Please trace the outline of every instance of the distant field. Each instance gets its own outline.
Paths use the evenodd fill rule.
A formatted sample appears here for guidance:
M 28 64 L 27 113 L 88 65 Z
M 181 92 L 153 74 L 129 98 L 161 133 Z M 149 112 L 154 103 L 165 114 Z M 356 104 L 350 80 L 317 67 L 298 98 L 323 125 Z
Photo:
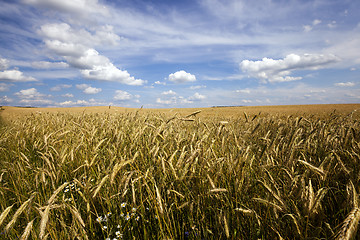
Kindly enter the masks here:
M 93 240 L 116 239 L 340 239 L 360 239 L 358 225 L 360 218 L 360 104 L 339 105 L 274 106 L 268 107 L 237 107 L 190 109 L 132 109 L 116 107 L 58 108 L 25 108 L 5 107 L 1 110 L 0 135 L 0 239 L 89 239 Z
M 3 107 L 4 110 L 0 111 L 1 116 L 6 120 L 22 117 L 32 113 L 36 114 L 43 113 L 131 113 L 137 111 L 141 113 L 163 113 L 170 116 L 177 113 L 181 116 L 185 116 L 201 109 L 200 117 L 214 117 L 235 118 L 243 116 L 244 112 L 248 114 L 261 114 L 265 115 L 269 114 L 290 115 L 295 115 L 310 114 L 319 115 L 328 114 L 335 111 L 336 112 L 344 114 L 348 114 L 356 110 L 360 111 L 360 104 L 324 104 L 322 105 L 292 105 L 270 106 L 239 107 L 223 107 L 201 108 L 179 108 L 157 109 L 138 109 L 134 108 L 112 107 L 105 106 L 93 107 L 56 108 L 32 108 L 10 107 Z

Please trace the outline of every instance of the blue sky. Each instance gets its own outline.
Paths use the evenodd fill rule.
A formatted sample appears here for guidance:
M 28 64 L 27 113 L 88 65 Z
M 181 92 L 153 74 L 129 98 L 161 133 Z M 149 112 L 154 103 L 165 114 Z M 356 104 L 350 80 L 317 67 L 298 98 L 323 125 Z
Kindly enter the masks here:
M 259 105 L 344 103 L 360 103 L 360 1 L 346 0 L 263 0 L 255 1 L 233 0 L 162 0 L 71 0 L 1 0 L 0 15 L 0 105 L 47 107 L 61 107 L 110 105 L 115 106 L 156 108 L 173 107 L 200 107 L 240 105 L 250 106 Z

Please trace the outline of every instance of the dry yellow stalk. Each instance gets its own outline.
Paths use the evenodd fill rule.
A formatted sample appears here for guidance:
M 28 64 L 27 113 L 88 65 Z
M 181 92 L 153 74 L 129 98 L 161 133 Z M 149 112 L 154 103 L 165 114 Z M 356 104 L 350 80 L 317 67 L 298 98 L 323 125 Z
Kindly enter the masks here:
M 34 194 L 32 194 L 31 197 L 20 206 L 15 213 L 12 219 L 7 225 L 5 228 L 6 233 L 7 232 L 11 229 L 13 225 L 17 220 L 18 218 L 21 214 L 28 206 L 30 202 L 34 196 Z
M 297 231 L 297 233 L 299 236 L 300 237 L 301 237 L 301 233 L 299 225 L 297 220 L 293 214 L 286 214 L 283 216 L 289 216 L 293 221 Z
M 286 206 L 284 202 L 282 201 L 281 197 L 276 194 L 265 182 L 259 181 L 267 190 L 268 192 L 272 194 L 272 195 L 280 204 L 282 208 L 286 208 Z
M 324 176 L 325 175 L 325 171 L 324 173 L 323 169 L 316 167 L 307 162 L 302 160 L 299 160 L 297 161 L 301 163 L 314 172 L 320 175 L 320 176 Z
M 68 182 L 63 183 L 60 187 L 57 188 L 49 199 L 48 202 L 49 205 L 53 203 L 54 200 L 60 191 L 68 185 Z
M 319 209 L 321 206 L 321 202 L 325 195 L 326 195 L 327 191 L 327 189 L 326 188 L 322 188 L 317 191 L 314 203 L 311 209 L 310 210 L 310 215 L 313 215 L 318 213 Z
M 229 227 L 227 221 L 225 214 L 223 217 L 224 223 L 225 233 L 227 238 L 231 238 L 230 237 Z
M 93 197 L 94 199 L 98 193 L 103 185 L 104 185 L 106 181 L 109 177 L 109 175 L 105 175 L 107 176 L 104 176 L 100 183 L 94 192 Z
M 134 171 L 132 171 L 128 176 L 125 181 L 124 189 L 123 192 L 122 196 L 124 197 L 127 191 L 127 187 L 131 178 L 134 173 Z
M 356 207 L 360 207 L 359 204 L 359 198 L 354 185 L 352 181 L 350 181 L 349 185 L 350 185 L 352 200 L 352 204 L 356 209 Z
M 173 192 L 182 198 L 184 198 L 184 195 L 178 192 L 179 191 L 172 190 L 168 190 L 171 192 Z
M 40 239 L 44 239 L 45 235 L 45 232 L 47 224 L 49 217 L 50 205 L 46 205 L 48 206 L 46 207 L 43 213 L 41 213 L 42 217 L 41 219 L 39 231 L 40 231 L 39 236 Z
M 32 230 L 34 219 L 28 223 L 21 237 L 20 236 L 20 240 L 27 240 L 27 239 L 29 236 Z
M 207 177 L 209 181 L 212 188 L 215 189 L 216 189 L 216 187 L 213 181 L 209 175 L 210 174 L 206 174 Z
M 352 211 L 351 211 L 346 219 L 342 222 L 341 227 L 337 233 L 334 239 L 337 240 L 349 240 L 353 239 L 353 238 L 357 232 L 358 226 L 360 219 L 360 208 L 355 207 Z
M 196 111 L 184 117 L 185 118 L 186 118 L 197 115 L 198 114 L 202 111 L 201 110 L 197 110 L 199 111 Z
M 82 225 L 80 226 L 85 227 L 85 224 L 78 210 L 73 206 L 71 206 L 70 209 L 73 215 L 73 217 L 74 215 L 76 220 L 77 218 L 77 221 Z
M 155 186 L 156 192 L 157 197 L 156 197 L 159 208 L 160 215 L 161 214 L 165 213 L 164 212 L 162 201 L 162 199 L 158 188 L 155 182 Z
M 315 198 L 314 191 L 312 185 L 311 179 L 309 179 L 309 182 L 307 194 L 307 198 L 308 202 L 307 201 L 308 207 L 308 211 L 310 215 L 310 212 L 314 204 Z
M 5 209 L 0 216 L 0 226 L 1 226 L 3 222 L 11 210 L 14 205 L 14 204 L 10 206 Z
M 188 203 L 190 202 L 186 202 L 184 203 L 177 208 L 180 209 L 181 209 L 190 204 Z
M 254 198 L 252 199 L 258 202 L 266 205 L 269 205 L 280 211 L 283 211 L 282 207 L 274 203 L 268 201 L 264 199 L 258 198 Z
M 176 180 L 178 180 L 178 175 L 177 177 L 176 171 L 171 161 L 168 161 L 168 165 L 169 164 L 173 174 Z
M 136 181 L 132 181 L 131 185 L 132 193 L 133 205 L 136 205 L 136 201 L 135 186 L 134 185 Z
M 227 192 L 227 189 L 223 188 L 214 188 L 216 189 L 212 189 L 211 188 L 210 193 L 212 193 Z
M 111 184 L 113 184 L 116 176 L 121 169 L 125 166 L 131 162 L 133 161 L 131 160 L 127 160 L 127 161 L 116 163 L 116 165 L 115 165 L 111 174 L 110 181 Z
M 251 216 L 255 214 L 255 212 L 254 211 L 250 209 L 236 208 L 233 210 L 238 211 L 244 213 L 244 214 L 249 215 Z

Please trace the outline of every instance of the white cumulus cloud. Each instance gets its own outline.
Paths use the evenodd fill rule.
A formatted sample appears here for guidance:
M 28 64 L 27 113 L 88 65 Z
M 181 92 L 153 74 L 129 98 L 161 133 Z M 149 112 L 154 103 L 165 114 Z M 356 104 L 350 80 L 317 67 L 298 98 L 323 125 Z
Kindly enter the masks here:
M 86 94 L 94 94 L 98 93 L 102 91 L 102 89 L 100 88 L 91 87 L 91 85 L 85 84 L 77 84 L 76 87 L 77 88 L 81 90 Z
M 181 104 L 192 104 L 193 102 L 193 100 L 190 100 L 188 97 L 188 99 L 181 96 L 178 98 L 178 102 Z
M 250 94 L 251 92 L 251 90 L 249 89 L 241 89 L 234 91 L 237 93 L 243 93 Z
M 132 99 L 133 96 L 129 93 L 125 91 L 120 90 L 116 90 L 115 93 L 114 100 L 116 100 L 123 101 Z
M 45 95 L 38 92 L 36 88 L 28 88 L 30 89 L 25 89 L 18 91 L 20 92 L 15 93 L 15 95 L 19 96 L 21 98 L 34 98 L 41 97 L 45 96 Z
M 161 85 L 166 85 L 166 82 L 163 82 L 157 81 L 155 82 L 154 83 L 154 84 Z
M 176 92 L 175 92 L 171 90 L 167 91 L 165 91 L 160 94 L 164 95 L 176 95 Z
M 38 91 L 36 88 L 28 88 L 30 89 L 26 89 L 20 90 L 21 91 L 15 93 L 14 95 L 18 96 L 20 99 L 19 103 L 33 106 L 45 105 L 49 105 L 54 103 L 53 101 L 46 98 L 47 97 L 51 97 L 51 95 L 46 95 L 39 92 Z
M 350 87 L 355 86 L 355 83 L 353 82 L 338 82 L 340 83 L 335 83 L 335 86 L 344 87 Z
M 22 72 L 16 69 L 8 70 L 7 70 L 9 66 L 9 62 L 7 59 L 1 58 L 0 59 L 0 81 L 17 82 L 23 82 L 36 81 L 38 80 L 34 78 L 29 76 L 25 76 Z
M 87 84 L 77 84 L 76 87 L 77 88 L 81 90 L 85 90 L 87 88 L 91 86 Z
M 85 89 L 84 90 L 83 92 L 87 94 L 95 94 L 100 92 L 103 90 L 100 88 L 89 87 Z
M 156 101 L 156 103 L 168 105 L 177 103 L 176 102 L 176 97 L 171 97 L 173 98 L 165 99 L 157 98 Z
M 90 69 L 85 69 L 80 71 L 85 78 L 90 79 L 97 80 L 116 81 L 125 84 L 130 85 L 134 85 L 138 86 L 142 85 L 146 82 L 145 81 L 140 79 L 136 79 L 132 76 L 125 70 L 121 70 L 116 67 L 111 63 L 107 63 L 109 64 L 95 65 Z
M 187 99 L 191 101 L 200 101 L 206 98 L 206 96 L 202 95 L 197 92 L 192 96 Z
M 75 56 L 77 57 L 70 56 L 66 57 L 67 60 L 70 65 L 77 68 L 82 69 L 93 69 L 93 67 L 98 66 L 106 65 L 110 64 L 110 60 L 106 57 L 101 55 L 94 49 L 91 48 L 84 51 L 81 56 Z
M 184 71 L 185 70 L 182 70 L 178 71 L 169 75 L 168 80 L 175 83 L 181 83 L 192 82 L 196 81 L 196 79 L 195 75 L 193 75 Z
M 0 71 L 0 81 L 18 82 L 25 82 L 36 81 L 38 80 L 30 76 L 25 76 L 21 71 L 14 69 L 15 70 L 10 70 Z
M 122 39 L 118 35 L 113 32 L 113 26 L 109 25 L 101 26 L 93 34 L 85 29 L 76 29 L 72 28 L 69 24 L 65 23 L 56 23 L 52 24 L 46 24 L 40 27 L 40 33 L 45 36 L 49 40 L 56 40 L 63 43 L 70 43 L 79 44 L 83 46 L 95 46 L 104 44 L 109 45 L 117 45 L 119 40 Z
M 66 107 L 83 106 L 98 106 L 103 105 L 101 106 L 108 105 L 108 103 L 101 100 L 99 100 L 91 98 L 92 99 L 86 100 L 81 100 L 71 101 L 71 100 L 58 103 L 56 104 L 62 107 Z
M 100 54 L 94 48 L 94 46 L 105 44 L 106 45 L 116 45 L 120 37 L 113 32 L 113 27 L 108 25 L 102 27 L 94 33 L 91 33 L 84 29 L 74 29 L 69 24 L 63 23 L 58 24 L 47 24 L 42 26 L 40 32 L 45 38 L 44 42 L 49 49 L 66 60 L 69 65 L 80 70 L 84 78 L 93 80 L 114 81 L 129 85 L 142 85 L 146 82 L 140 79 L 136 79 L 129 74 L 126 70 L 121 70 L 112 63 L 109 58 Z
M 57 40 L 44 40 L 45 43 L 48 48 L 58 55 L 62 56 L 66 59 L 69 59 L 69 57 L 81 57 L 88 48 L 81 44 L 78 44 L 70 42 L 64 42 Z
M 67 106 L 72 105 L 75 103 L 71 101 L 63 101 L 65 102 L 60 102 L 59 105 L 62 106 Z
M 301 80 L 303 77 L 296 77 L 290 76 L 292 73 L 292 71 L 301 70 L 315 70 L 323 68 L 332 63 L 339 61 L 339 58 L 331 54 L 326 55 L 318 54 L 306 54 L 302 55 L 290 54 L 283 59 L 276 60 L 269 58 L 263 58 L 262 60 L 258 61 L 243 60 L 240 64 L 240 69 L 245 72 L 251 77 L 259 79 L 263 82 L 286 82 L 290 81 Z
M 84 100 L 79 100 L 75 101 L 67 101 L 61 102 L 57 105 L 64 106 L 80 106 L 78 105 L 83 106 L 90 105 L 90 103 L 88 101 Z

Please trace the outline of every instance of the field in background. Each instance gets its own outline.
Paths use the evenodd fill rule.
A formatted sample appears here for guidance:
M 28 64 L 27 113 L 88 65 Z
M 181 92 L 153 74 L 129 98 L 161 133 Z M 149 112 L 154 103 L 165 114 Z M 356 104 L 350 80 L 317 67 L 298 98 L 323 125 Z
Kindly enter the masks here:
M 131 113 L 135 112 L 148 113 L 163 113 L 170 116 L 179 113 L 179 115 L 187 115 L 192 113 L 192 112 L 200 110 L 202 118 L 211 117 L 216 117 L 233 118 L 242 117 L 244 112 L 251 114 L 257 114 L 261 113 L 264 115 L 270 114 L 287 115 L 294 115 L 311 114 L 318 115 L 329 114 L 334 111 L 339 113 L 348 114 L 357 109 L 360 111 L 360 104 L 324 104 L 320 105 L 290 105 L 268 106 L 236 107 L 223 107 L 201 108 L 178 108 L 156 109 L 147 109 L 129 108 L 109 106 L 91 107 L 58 108 L 33 108 L 11 107 L 2 107 L 3 111 L 0 111 L 0 116 L 8 120 L 17 118 L 28 115 L 32 113 L 36 114 L 37 113 Z
M 249 239 L 360 239 L 358 228 L 360 217 L 360 123 L 359 104 L 341 105 L 276 106 L 270 107 L 236 107 L 193 109 L 135 109 L 100 107 L 57 109 L 24 108 L 2 107 L 1 114 L 3 120 L 0 124 L 0 239 Z

